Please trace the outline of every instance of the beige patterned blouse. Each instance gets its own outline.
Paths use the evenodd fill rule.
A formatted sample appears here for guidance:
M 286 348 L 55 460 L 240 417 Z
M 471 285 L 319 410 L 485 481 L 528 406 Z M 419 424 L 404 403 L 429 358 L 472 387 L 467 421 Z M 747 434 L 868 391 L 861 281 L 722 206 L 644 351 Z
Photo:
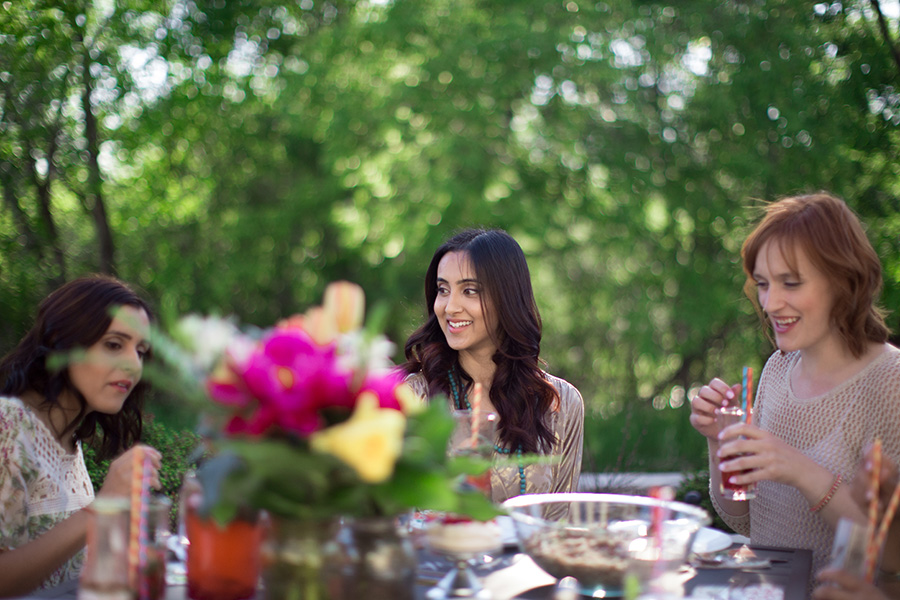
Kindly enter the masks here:
M 584 404 L 581 394 L 573 385 L 558 377 L 545 373 L 545 377 L 556 389 L 560 397 L 559 407 L 550 414 L 549 425 L 556 439 L 548 455 L 560 458 L 551 464 L 532 464 L 524 466 L 525 494 L 568 492 L 576 492 L 581 470 L 584 427 Z M 491 476 L 492 499 L 496 504 L 521 494 L 521 479 L 519 467 L 511 464 L 493 468 Z M 416 393 L 423 399 L 427 397 L 427 385 L 423 375 L 418 373 L 409 376 L 407 381 Z M 549 518 L 560 518 L 563 514 L 545 514 Z M 495 451 L 495 458 L 510 458 Z
M 17 548 L 38 537 L 75 512 L 89 505 L 94 500 L 94 492 L 84 461 L 80 443 L 73 454 L 66 453 L 44 423 L 18 398 L 0 397 L 0 552 Z M 78 578 L 85 553 L 81 551 L 52 574 L 42 587 L 52 587 L 66 580 Z

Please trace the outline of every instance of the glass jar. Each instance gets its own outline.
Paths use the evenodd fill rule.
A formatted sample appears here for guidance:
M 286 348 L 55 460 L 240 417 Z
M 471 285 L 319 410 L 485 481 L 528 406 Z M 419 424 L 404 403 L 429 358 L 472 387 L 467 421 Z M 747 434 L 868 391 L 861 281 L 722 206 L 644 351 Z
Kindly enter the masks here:
M 132 600 L 132 591 L 129 584 L 129 563 L 128 559 L 129 541 L 129 524 L 130 504 L 126 498 L 108 498 L 98 497 L 87 509 L 89 516 L 87 531 L 87 552 L 77 595 L 78 600 Z

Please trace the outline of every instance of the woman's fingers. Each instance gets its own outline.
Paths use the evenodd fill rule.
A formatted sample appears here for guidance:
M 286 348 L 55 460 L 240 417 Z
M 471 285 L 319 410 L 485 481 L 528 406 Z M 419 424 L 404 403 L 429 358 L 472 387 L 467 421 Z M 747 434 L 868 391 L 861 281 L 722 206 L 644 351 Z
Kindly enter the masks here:
M 812 597 L 816 600 L 885 600 L 886 596 L 871 584 L 867 584 L 858 576 L 839 569 L 828 569 L 819 573 L 817 579 L 821 584 L 814 591 Z
M 146 456 L 150 458 L 150 468 L 149 479 L 151 487 L 155 489 L 161 489 L 159 477 L 159 470 L 161 466 L 161 454 L 155 449 L 149 446 L 141 445 L 130 449 L 112 461 L 99 494 L 107 496 L 126 496 L 130 494 L 133 477 L 132 472 L 134 465 L 134 455 L 138 447 L 142 449 Z
M 691 401 L 691 412 L 690 421 L 693 427 L 706 437 L 714 439 L 718 431 L 715 416 L 715 410 L 723 405 L 728 403 L 736 397 L 736 390 L 720 379 L 715 378 L 701 388 L 698 393 Z

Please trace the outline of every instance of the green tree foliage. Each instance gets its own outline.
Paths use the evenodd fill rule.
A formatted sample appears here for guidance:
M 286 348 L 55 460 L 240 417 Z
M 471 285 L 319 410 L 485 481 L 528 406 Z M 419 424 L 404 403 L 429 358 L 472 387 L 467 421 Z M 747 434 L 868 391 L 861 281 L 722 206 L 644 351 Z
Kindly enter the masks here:
M 588 448 L 598 469 L 702 467 L 705 444 L 687 426 L 687 400 L 695 387 L 716 374 L 734 381 L 745 363 L 759 370 L 770 350 L 742 288 L 739 246 L 762 202 L 790 193 L 828 189 L 844 197 L 863 217 L 886 268 L 885 305 L 895 309 L 900 298 L 900 226 L 898 17 L 895 3 L 732 0 L 721 2 L 474 0 L 163 2 L 56 2 L 33 0 L 0 4 L 0 189 L 0 280 L 1 340 L 9 347 L 29 321 L 35 301 L 62 278 L 104 267 L 104 252 L 114 251 L 108 268 L 148 290 L 166 316 L 191 310 L 233 312 L 246 322 L 264 323 L 306 307 L 330 279 L 347 278 L 363 284 L 371 301 L 387 303 L 391 338 L 402 342 L 421 319 L 422 275 L 435 247 L 458 226 L 503 226 L 519 240 L 528 255 L 545 326 L 543 352 L 551 370 L 578 385 L 589 404 Z M 97 150 L 92 150 L 84 93 L 96 118 Z M 102 200 L 112 240 L 104 247 L 97 202 Z M 889 322 L 900 330 L 896 311 Z

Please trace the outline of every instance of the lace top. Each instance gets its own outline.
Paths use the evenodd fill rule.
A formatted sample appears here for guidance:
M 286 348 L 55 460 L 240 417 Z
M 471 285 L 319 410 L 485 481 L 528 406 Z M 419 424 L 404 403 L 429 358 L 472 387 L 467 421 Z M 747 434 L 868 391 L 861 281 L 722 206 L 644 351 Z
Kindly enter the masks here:
M 66 453 L 42 421 L 19 399 L 0 396 L 0 552 L 17 548 L 38 537 L 75 512 L 89 505 L 94 500 L 94 492 L 84 461 L 80 442 L 73 454 Z M 55 586 L 66 580 L 78 577 L 84 559 L 82 550 L 52 574 L 41 587 Z
M 841 474 L 847 482 L 851 481 L 866 446 L 877 437 L 882 438 L 884 454 L 896 462 L 900 457 L 900 350 L 889 345 L 886 350 L 856 375 L 827 393 L 808 399 L 796 399 L 791 388 L 791 373 L 800 356 L 799 352 L 787 353 L 776 352 L 768 360 L 760 379 L 753 420 L 763 429 L 778 437 L 836 475 Z M 727 515 L 713 499 L 715 509 L 729 525 L 739 533 L 750 536 L 752 544 L 810 549 L 813 553 L 813 574 L 826 565 L 832 548 L 834 532 L 818 513 L 813 513 L 800 491 L 789 485 L 762 480 L 758 485 L 756 498 L 749 501 L 749 515 L 739 518 Z
M 567 381 L 546 373 L 545 377 L 559 393 L 560 401 L 558 409 L 550 413 L 548 424 L 556 439 L 548 454 L 559 457 L 559 461 L 549 464 L 524 465 L 525 489 L 526 494 L 565 492 L 576 492 L 581 470 L 584 428 L 584 404 L 580 392 Z M 493 469 L 491 476 L 492 500 L 497 504 L 521 493 L 521 482 L 519 466 L 505 465 Z M 427 384 L 420 372 L 407 377 L 407 381 L 418 395 L 424 399 L 427 395 Z M 564 514 L 544 514 L 548 518 L 560 518 Z M 506 453 L 502 458 L 510 459 Z M 494 452 L 499 459 L 501 454 Z

